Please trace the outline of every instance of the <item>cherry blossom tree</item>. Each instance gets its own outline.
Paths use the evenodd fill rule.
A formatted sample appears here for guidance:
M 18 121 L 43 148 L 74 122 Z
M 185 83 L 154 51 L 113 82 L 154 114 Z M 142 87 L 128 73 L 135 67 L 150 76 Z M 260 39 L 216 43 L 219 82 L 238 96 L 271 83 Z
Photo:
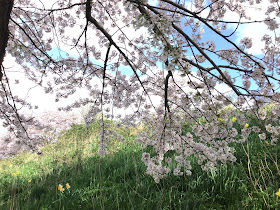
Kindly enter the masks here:
M 147 166 L 147 172 L 158 182 L 167 174 L 171 172 L 175 175 L 191 174 L 191 165 L 187 158 L 192 155 L 197 155 L 199 164 L 206 170 L 216 166 L 218 162 L 235 161 L 234 151 L 228 143 L 245 141 L 251 132 L 270 132 L 271 142 L 276 144 L 279 131 L 279 127 L 267 125 L 260 108 L 269 101 L 278 104 L 280 99 L 279 88 L 280 38 L 278 34 L 280 8 L 277 1 L 271 0 L 267 1 L 255 0 L 246 1 L 236 0 L 195 0 L 191 1 L 171 0 L 148 1 L 144 0 L 85 0 L 69 1 L 61 0 L 50 3 L 39 1 L 18 0 L 14 2 L 9 22 L 9 38 L 6 50 L 24 70 L 26 77 L 44 89 L 46 93 L 56 93 L 56 101 L 71 96 L 80 88 L 85 88 L 88 92 L 88 98 L 78 98 L 73 103 L 59 109 L 68 111 L 88 104 L 92 105 L 84 121 L 88 125 L 97 119 L 97 114 L 101 113 L 100 122 L 100 154 L 105 155 L 109 136 L 116 133 L 104 119 L 111 119 L 127 127 L 141 122 L 145 127 L 136 140 L 144 147 L 152 145 L 157 155 L 152 157 L 150 153 L 143 153 L 142 160 Z M 1 68 L 0 117 L 5 120 L 4 125 L 24 142 L 32 147 L 32 136 L 28 131 L 28 127 L 41 124 L 34 118 L 29 118 L 21 114 L 18 106 L 33 109 L 33 105 L 13 95 L 9 85 L 9 80 L 4 64 Z M 254 55 L 250 50 L 254 44 L 250 37 L 244 37 L 239 41 L 233 38 L 242 24 L 265 24 L 268 30 L 275 33 L 263 34 L 262 40 L 264 44 L 262 54 Z M 244 107 L 259 118 L 263 123 L 261 127 L 250 128 L 242 111 Z M 251 20 L 250 15 L 246 14 L 246 8 L 260 6 L 266 5 L 264 16 L 257 20 Z M 216 88 L 219 83 L 232 90 L 234 100 Z M 182 136 L 182 121 L 192 123 L 192 131 Z M 245 125 L 241 131 L 237 131 L 233 126 L 237 118 L 237 123 Z M 173 159 L 165 155 L 169 151 L 174 151 L 178 155 Z M 225 112 L 222 107 L 230 105 L 236 108 Z M 130 114 L 120 115 L 122 109 L 132 110 Z M 279 106 L 275 106 L 272 113 L 279 113 Z M 174 161 L 178 166 L 171 171 L 171 165 Z M 5 45 L 2 37 L 0 48 Z M 228 14 L 233 17 L 229 21 Z M 267 137 L 261 133 L 262 139 Z

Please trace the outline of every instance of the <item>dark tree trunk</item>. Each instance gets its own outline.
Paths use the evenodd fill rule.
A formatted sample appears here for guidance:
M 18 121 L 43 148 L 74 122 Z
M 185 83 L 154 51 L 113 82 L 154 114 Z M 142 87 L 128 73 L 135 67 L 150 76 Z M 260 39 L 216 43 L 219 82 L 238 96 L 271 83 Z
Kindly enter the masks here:
M 10 15 L 13 5 L 13 0 L 0 0 L 0 82 L 2 79 L 3 75 L 2 68 L 2 64 L 4 59 L 6 46 L 7 46 L 8 38 L 9 34 L 8 25 L 10 17 Z

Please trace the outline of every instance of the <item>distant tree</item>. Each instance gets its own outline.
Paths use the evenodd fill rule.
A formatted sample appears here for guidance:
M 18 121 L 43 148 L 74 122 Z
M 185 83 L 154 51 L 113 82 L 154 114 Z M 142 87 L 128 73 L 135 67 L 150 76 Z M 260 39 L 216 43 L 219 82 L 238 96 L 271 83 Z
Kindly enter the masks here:
M 20 0 L 15 2 L 9 23 L 9 39 L 7 50 L 25 70 L 26 76 L 36 84 L 42 86 L 46 93 L 56 93 L 57 101 L 74 94 L 77 89 L 85 87 L 89 92 L 89 97 L 79 99 L 60 110 L 68 110 L 89 104 L 93 105 L 85 118 L 87 125 L 92 122 L 97 114 L 101 112 L 100 155 L 106 154 L 106 144 L 113 131 L 103 118 L 117 120 L 127 126 L 141 121 L 149 131 L 140 133 L 137 140 L 144 146 L 152 145 L 158 155 L 151 157 L 149 153 L 144 153 L 142 159 L 147 166 L 147 173 L 151 174 L 157 182 L 172 170 L 163 163 L 177 162 L 177 168 L 173 170 L 173 175 L 191 174 L 191 164 L 186 158 L 193 154 L 197 156 L 200 164 L 206 170 L 220 162 L 235 161 L 234 153 L 228 144 L 233 141 L 244 142 L 252 130 L 242 113 L 232 110 L 221 115 L 220 111 L 224 105 L 231 104 L 238 109 L 243 109 L 245 105 L 259 118 L 258 108 L 268 101 L 279 102 L 280 94 L 276 91 L 279 87 L 280 39 L 277 32 L 273 35 L 264 34 L 262 39 L 264 43 L 263 54 L 256 56 L 247 52 L 254 44 L 250 37 L 243 37 L 238 44 L 232 37 L 242 24 L 265 23 L 270 31 L 277 31 L 280 11 L 277 2 L 271 0 L 264 3 L 259 0 L 242 1 L 212 0 L 208 1 L 200 0 L 189 1 L 171 0 L 148 1 L 144 0 L 86 0 L 68 1 L 62 0 L 54 2 Z M 32 136 L 28 136 L 28 126 L 34 126 L 35 119 L 30 119 L 20 114 L 16 104 L 33 107 L 17 97 L 13 97 L 3 66 L 2 71 L 3 75 L 0 93 L 0 104 L 1 116 L 5 121 L 5 125 L 26 143 L 32 145 Z M 261 5 L 265 15 L 258 20 L 250 20 L 245 8 Z M 216 88 L 221 83 L 230 88 L 237 99 L 233 100 Z M 183 136 L 181 126 L 186 121 L 193 123 L 192 131 Z M 240 136 L 233 126 L 232 115 L 236 118 L 238 123 L 245 124 Z M 134 109 L 131 115 L 119 116 L 118 109 L 129 109 Z M 178 154 L 174 160 L 164 156 L 168 150 L 173 150 Z M 224 17 L 229 13 L 238 17 L 229 21 Z M 278 130 L 274 128 L 273 143 L 277 140 Z M 162 68 L 157 67 L 158 63 L 162 64 Z M 1 42 L 1 46 L 5 46 L 5 41 Z M 252 83 L 256 84 L 257 88 L 252 87 Z M 274 112 L 280 111 L 276 106 Z

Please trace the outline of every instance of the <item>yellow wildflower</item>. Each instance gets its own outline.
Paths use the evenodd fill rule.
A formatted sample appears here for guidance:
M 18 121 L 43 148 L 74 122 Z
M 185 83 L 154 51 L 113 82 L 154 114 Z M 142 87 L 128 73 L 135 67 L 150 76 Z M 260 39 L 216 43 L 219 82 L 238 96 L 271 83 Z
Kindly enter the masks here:
M 247 129 L 249 126 L 249 124 L 246 123 L 245 126 Z
M 71 188 L 70 187 L 69 183 L 67 183 L 66 186 L 67 189 Z
M 220 121 L 224 121 L 224 119 L 220 118 L 217 119 Z
M 31 180 L 28 180 L 28 184 L 29 183 L 33 180 L 29 179 Z
M 9 167 L 12 168 L 12 164 L 10 164 Z
M 279 198 L 280 196 L 280 187 L 279 190 L 276 194 Z
M 234 116 L 232 119 L 233 122 L 236 122 L 236 118 Z
M 12 173 L 12 176 L 16 176 L 16 173 Z
M 20 174 L 19 170 L 18 172 L 17 170 L 16 174 Z

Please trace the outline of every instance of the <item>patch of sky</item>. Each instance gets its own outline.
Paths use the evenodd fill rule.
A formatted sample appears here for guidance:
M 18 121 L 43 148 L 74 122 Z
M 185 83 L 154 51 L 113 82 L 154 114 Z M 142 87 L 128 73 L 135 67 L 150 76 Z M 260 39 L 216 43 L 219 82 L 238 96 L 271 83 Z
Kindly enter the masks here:
M 158 4 L 158 0 L 148 0 L 148 4 L 154 6 L 156 6 Z
M 47 51 L 48 55 L 52 57 L 52 58 L 58 60 L 56 59 L 63 58 L 67 58 L 69 55 L 70 54 L 66 52 L 57 47 L 52 48 L 50 51 Z

